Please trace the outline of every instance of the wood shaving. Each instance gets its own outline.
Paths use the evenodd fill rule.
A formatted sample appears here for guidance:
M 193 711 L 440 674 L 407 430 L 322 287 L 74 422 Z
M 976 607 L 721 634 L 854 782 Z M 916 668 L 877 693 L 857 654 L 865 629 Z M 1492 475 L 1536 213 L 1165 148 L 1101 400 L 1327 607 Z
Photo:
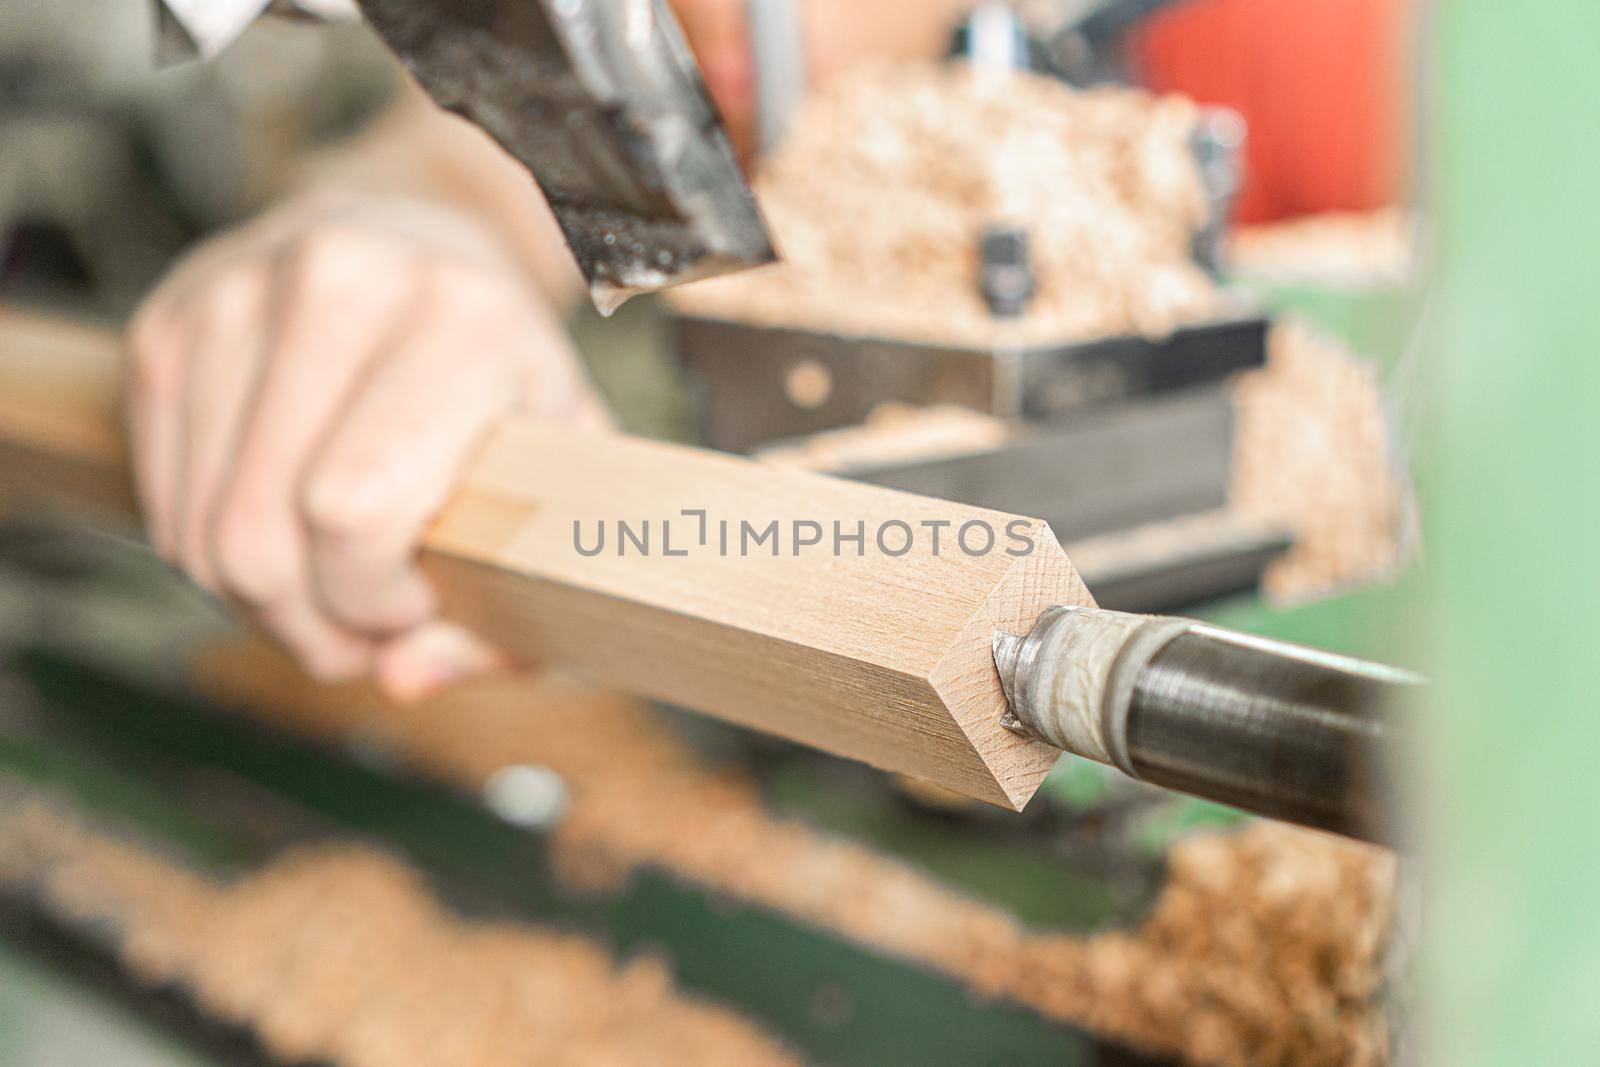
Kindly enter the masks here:
M 814 434 L 802 440 L 765 449 L 755 457 L 776 465 L 816 471 L 836 471 L 850 468 L 982 451 L 1000 446 L 1011 436 L 1010 427 L 1001 419 L 954 405 L 919 407 L 899 402 L 886 402 L 875 407 L 861 424 Z
M 28 799 L 0 806 L 0 884 L 28 888 L 65 919 L 110 926 L 120 934 L 123 958 L 132 972 L 151 984 L 179 983 L 191 990 L 200 1007 L 217 1018 L 253 1028 L 273 1057 L 284 1062 L 324 1062 L 356 1067 L 521 1067 L 527 1064 L 793 1064 L 799 1062 L 766 1032 L 726 1009 L 681 994 L 662 961 L 647 956 L 620 965 L 588 938 L 517 923 L 466 921 L 440 906 L 415 869 L 366 846 L 336 845 L 299 848 L 232 882 L 220 882 L 127 842 L 89 830 L 56 807 Z
M 985 76 L 958 63 L 868 67 L 844 74 L 807 100 L 783 144 L 756 177 L 758 197 L 783 259 L 779 265 L 682 287 L 672 298 L 687 313 L 763 324 L 979 346 L 1030 341 L 1058 341 L 1132 332 L 1158 336 L 1221 309 L 1220 291 L 1192 260 L 1190 242 L 1206 219 L 1207 203 L 1189 145 L 1197 109 L 1185 98 L 1109 86 L 1081 92 L 1042 75 Z M 992 319 L 978 289 L 979 241 L 984 230 L 1000 223 L 1027 229 L 1037 290 L 1024 316 L 1010 321 Z
M 1029 929 L 1001 909 L 974 899 L 916 867 L 767 811 L 755 783 L 739 772 L 708 767 L 643 704 L 550 675 L 484 679 L 411 707 L 388 704 L 365 684 L 311 687 L 282 654 L 260 643 L 216 650 L 198 666 L 197 682 L 227 702 L 255 708 L 276 723 L 323 738 L 385 745 L 417 771 L 473 791 L 507 763 L 534 763 L 556 770 L 569 786 L 569 809 L 550 839 L 559 875 L 572 887 L 604 891 L 646 866 L 826 928 L 880 952 L 927 966 L 964 982 L 979 995 L 1016 1001 L 1054 1019 L 1077 1023 L 1155 1055 L 1175 1055 L 1197 1064 L 1267 1067 L 1382 1064 L 1388 1047 L 1386 1015 L 1377 993 L 1394 909 L 1396 865 L 1387 853 L 1309 832 L 1260 823 L 1237 835 L 1197 837 L 1172 853 L 1170 879 L 1148 921 L 1135 929 L 1083 937 Z
M 1397 206 L 1373 212 L 1322 214 L 1235 230 L 1228 238 L 1226 260 L 1232 273 L 1269 281 L 1356 285 L 1399 284 L 1411 277 L 1415 260 L 1415 220 L 1410 212 Z
M 1400 563 L 1399 519 L 1403 497 L 1393 458 L 1381 390 L 1374 367 L 1331 339 L 1293 320 L 1273 327 L 1266 367 L 1242 376 L 1236 388 L 1237 423 L 1230 504 L 1241 516 L 1289 528 L 1295 540 L 1291 550 L 1269 567 L 1263 578 L 1263 592 L 1278 601 L 1300 600 L 1387 575 Z

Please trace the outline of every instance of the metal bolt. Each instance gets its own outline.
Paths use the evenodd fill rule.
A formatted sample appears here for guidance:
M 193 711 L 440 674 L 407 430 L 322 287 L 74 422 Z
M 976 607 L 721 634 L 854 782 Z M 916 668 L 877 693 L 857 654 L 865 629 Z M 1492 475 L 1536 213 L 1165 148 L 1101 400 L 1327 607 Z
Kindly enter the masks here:
M 1036 288 L 1030 265 L 1027 231 L 1020 227 L 994 226 L 986 229 L 980 237 L 980 288 L 991 314 L 998 318 L 1012 318 L 1022 315 Z
M 510 764 L 493 773 L 483 786 L 483 798 L 486 805 L 501 819 L 516 826 L 533 829 L 549 828 L 559 820 L 567 805 L 568 791 L 561 775 L 549 767 L 529 764 Z

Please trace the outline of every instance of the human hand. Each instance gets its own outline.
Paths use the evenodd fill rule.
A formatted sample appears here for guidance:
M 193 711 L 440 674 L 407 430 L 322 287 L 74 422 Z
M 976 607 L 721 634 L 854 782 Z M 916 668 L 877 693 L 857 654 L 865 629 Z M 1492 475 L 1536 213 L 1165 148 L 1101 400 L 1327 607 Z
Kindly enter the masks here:
M 418 540 L 488 428 L 517 410 L 603 428 L 610 417 L 592 390 L 555 315 L 483 228 L 468 218 L 423 202 L 315 202 L 284 208 L 210 242 L 185 259 L 150 295 L 129 327 L 127 408 L 136 482 L 150 541 L 163 556 L 206 587 L 242 605 L 318 678 L 331 681 L 370 673 L 391 696 L 413 699 L 497 662 L 487 645 L 437 616 L 435 592 L 414 564 Z

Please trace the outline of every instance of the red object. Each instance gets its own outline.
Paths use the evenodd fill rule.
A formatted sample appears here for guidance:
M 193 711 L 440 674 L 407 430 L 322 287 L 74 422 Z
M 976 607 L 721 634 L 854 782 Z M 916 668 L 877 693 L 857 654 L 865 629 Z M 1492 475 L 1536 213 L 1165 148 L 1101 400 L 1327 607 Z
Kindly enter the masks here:
M 1239 110 L 1249 124 L 1246 178 L 1235 213 L 1239 222 L 1256 222 L 1317 212 L 1369 210 L 1401 201 L 1408 167 L 1409 52 L 1414 0 L 1187 0 L 1151 18 L 1130 43 L 1135 68 L 1144 84 L 1159 91 L 1179 91 L 1203 103 L 1224 105 Z

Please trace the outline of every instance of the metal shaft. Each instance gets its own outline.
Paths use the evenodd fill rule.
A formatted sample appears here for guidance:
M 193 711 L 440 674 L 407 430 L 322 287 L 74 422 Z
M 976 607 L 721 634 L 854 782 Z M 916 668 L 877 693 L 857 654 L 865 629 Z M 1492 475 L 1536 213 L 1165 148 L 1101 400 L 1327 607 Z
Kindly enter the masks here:
M 1393 842 L 1395 833 L 1384 773 L 1397 733 L 1396 705 L 1421 682 L 1417 675 L 1374 664 L 1182 620 L 1075 608 L 1047 611 L 1027 637 L 996 636 L 996 659 L 1012 710 L 1006 724 L 1083 756 L 1111 764 L 1144 781 L 1280 819 L 1365 840 Z

